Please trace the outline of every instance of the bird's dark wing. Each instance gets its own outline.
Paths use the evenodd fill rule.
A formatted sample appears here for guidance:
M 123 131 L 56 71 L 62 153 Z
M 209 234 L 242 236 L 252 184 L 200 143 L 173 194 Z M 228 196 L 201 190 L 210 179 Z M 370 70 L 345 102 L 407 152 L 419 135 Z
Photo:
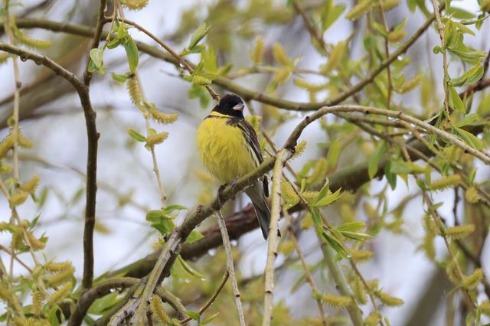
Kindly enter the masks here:
M 244 119 L 234 119 L 233 123 L 241 129 L 246 139 L 247 143 L 252 149 L 253 153 L 254 153 L 256 158 L 259 166 L 263 162 L 263 158 L 257 136 L 255 131 L 251 124 Z M 269 192 L 267 176 L 263 176 L 263 183 L 264 193 L 267 198 L 269 196 Z

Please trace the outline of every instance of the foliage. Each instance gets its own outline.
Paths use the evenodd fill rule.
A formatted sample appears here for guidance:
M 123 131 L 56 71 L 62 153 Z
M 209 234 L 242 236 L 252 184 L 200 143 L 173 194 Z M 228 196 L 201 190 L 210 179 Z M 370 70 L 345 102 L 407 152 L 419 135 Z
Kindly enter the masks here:
M 27 1 L 5 2 L 0 15 L 3 24 L 0 62 L 14 70 L 8 81 L 14 86 L 12 96 L 3 102 L 13 107 L 4 120 L 0 154 L 1 209 L 10 216 L 0 223 L 2 233 L 0 271 L 1 321 L 10 324 L 58 325 L 68 320 L 70 325 L 137 316 L 132 306 L 144 307 L 144 317 L 164 325 L 180 325 L 193 319 L 198 325 L 236 325 L 236 308 L 231 306 L 232 296 L 216 226 L 205 219 L 225 203 L 214 197 L 214 182 L 192 164 L 194 156 L 186 158 L 191 174 L 183 163 L 171 168 L 165 163 L 186 143 L 175 135 L 193 117 L 190 109 L 169 110 L 153 92 L 152 74 L 164 67 L 178 71 L 171 77 L 186 85 L 183 102 L 209 109 L 221 93 L 234 92 L 246 100 L 267 159 L 280 153 L 284 133 L 292 136 L 284 149 L 292 152 L 271 197 L 281 200 L 281 235 L 275 264 L 268 265 L 277 276 L 276 287 L 287 294 L 271 306 L 274 325 L 308 325 L 347 324 L 386 325 L 403 322 L 390 316 L 390 309 L 409 305 L 418 324 L 428 323 L 418 311 L 430 305 L 434 312 L 445 304 L 448 318 L 465 320 L 468 325 L 483 324 L 490 315 L 490 289 L 482 252 L 489 233 L 489 138 L 488 51 L 473 39 L 483 39 L 488 27 L 489 1 L 478 1 L 479 8 L 463 9 L 454 1 L 434 2 L 385 0 L 369 1 L 250 0 L 241 3 L 219 0 L 206 4 L 198 1 L 182 11 L 176 29 L 163 36 L 142 26 L 157 1 L 119 0 L 98 9 L 54 1 L 52 7 L 66 8 L 66 19 L 83 9 L 86 16 L 98 16 L 94 24 L 66 22 L 53 18 L 48 2 L 32 7 Z M 38 122 L 38 107 L 58 102 L 68 91 L 77 95 L 84 114 L 88 136 L 87 169 L 77 189 L 51 187 L 43 174 L 44 163 L 31 159 L 44 137 L 28 136 L 30 127 Z M 110 92 L 91 80 L 104 81 L 125 95 L 139 118 L 120 125 L 126 145 L 114 148 L 124 158 L 144 154 L 144 164 L 134 164 L 125 181 L 132 183 L 130 175 L 140 170 L 152 171 L 153 180 L 144 183 L 145 192 L 158 193 L 152 204 L 138 202 L 131 186 L 97 182 L 97 160 L 106 153 L 97 148 L 101 119 L 95 120 L 95 111 L 101 113 L 94 91 Z M 94 231 L 105 235 L 115 231 L 89 212 L 104 201 L 102 194 L 117 197 L 117 215 L 132 207 L 144 212 L 146 237 L 158 242 L 155 249 L 168 254 L 157 260 L 152 255 L 94 278 L 94 253 L 105 250 L 93 244 Z M 388 284 L 375 260 L 385 259 L 378 244 L 388 237 L 408 240 L 451 284 L 448 292 L 430 275 L 417 275 L 431 284 L 418 290 L 415 303 L 408 300 L 401 289 Z M 64 208 L 61 221 L 74 214 L 82 220 L 84 254 L 82 271 L 75 268 L 77 259 L 61 261 L 46 254 L 52 240 L 41 226 L 54 201 Z M 268 294 L 260 273 L 240 272 L 237 278 L 248 324 L 260 324 Z M 238 213 L 225 206 L 229 233 L 235 240 L 256 227 L 254 210 L 235 202 Z M 77 47 L 78 55 L 70 55 L 57 34 L 29 34 L 32 27 L 59 32 L 66 38 L 82 37 L 92 43 L 91 48 Z M 29 105 L 29 92 L 46 93 L 42 83 L 50 83 L 54 96 Z M 250 259 L 242 246 L 236 246 L 232 256 L 238 269 Z M 145 300 L 142 293 L 148 281 L 160 266 L 157 285 Z M 184 191 L 173 179 L 178 174 L 189 177 L 193 191 Z M 30 60 L 50 70 L 50 78 L 22 63 Z M 21 69 L 40 78 L 23 89 Z M 252 171 L 251 180 L 263 177 L 273 166 Z M 177 86 L 159 91 L 165 99 L 180 92 Z M 447 295 L 439 302 L 425 302 L 432 292 Z M 117 121 L 120 103 L 114 102 L 109 114 Z M 66 92 L 53 81 L 62 79 L 71 86 Z M 234 183 L 225 193 L 237 196 Z M 186 204 L 180 204 L 171 194 L 177 193 Z M 389 271 L 400 268 L 388 259 Z M 304 131 L 313 129 L 317 126 L 314 137 Z M 115 171 L 119 162 L 110 159 Z

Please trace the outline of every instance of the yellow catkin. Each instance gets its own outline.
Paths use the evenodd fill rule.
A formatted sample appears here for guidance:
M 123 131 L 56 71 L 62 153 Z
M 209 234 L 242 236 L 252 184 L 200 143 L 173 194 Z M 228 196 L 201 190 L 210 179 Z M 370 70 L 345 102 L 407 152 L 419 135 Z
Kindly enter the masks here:
M 51 324 L 48 320 L 44 319 L 36 318 L 28 318 L 26 321 L 25 326 L 50 326 Z
M 74 267 L 70 265 L 69 265 L 64 269 L 59 271 L 48 277 L 47 276 L 46 283 L 51 287 L 56 287 L 72 278 L 74 271 Z
M 352 249 L 350 250 L 351 258 L 356 262 L 363 262 L 367 261 L 371 259 L 373 255 L 373 252 L 365 250 L 356 250 Z
M 352 300 L 350 297 L 346 296 L 335 295 L 329 294 L 324 294 L 326 295 L 322 295 L 322 301 L 329 305 L 333 307 L 345 307 L 351 304 Z
M 290 65 L 291 61 L 290 60 L 287 56 L 285 51 L 281 44 L 277 43 L 276 42 L 273 46 L 273 56 L 275 61 L 280 64 L 286 66 Z
M 130 98 L 133 103 L 138 106 L 141 105 L 142 101 L 142 95 L 140 86 L 139 82 L 137 78 L 133 76 L 127 82 L 127 86 Z
M 373 293 L 379 298 L 379 299 L 382 303 L 388 306 L 399 306 L 404 304 L 404 301 L 401 299 L 393 296 L 387 293 L 380 290 L 378 290 Z
M 300 199 L 296 192 L 295 192 L 293 187 L 290 183 L 286 181 L 282 181 L 281 184 L 281 197 L 289 207 L 296 205 L 299 201 Z
M 140 10 L 144 8 L 148 3 L 148 0 L 126 0 L 122 2 L 124 6 L 131 10 Z
M 461 239 L 466 237 L 475 231 L 475 226 L 472 224 L 468 224 L 464 225 L 460 225 L 458 226 L 448 227 L 445 231 L 445 235 L 453 239 Z
M 0 64 L 5 63 L 10 56 L 8 53 L 0 53 Z
M 42 241 L 35 237 L 33 233 L 29 231 L 26 231 L 26 235 L 29 241 L 29 246 L 30 246 L 32 250 L 37 251 L 35 250 L 40 250 L 44 249 L 45 245 L 45 242 Z
M 192 83 L 196 85 L 202 86 L 206 86 L 211 85 L 212 81 L 209 79 L 199 75 L 196 75 L 192 76 Z
M 456 260 L 452 259 L 447 265 L 445 270 L 448 277 L 451 282 L 455 285 L 460 285 L 462 281 L 462 277 L 460 272 L 459 271 Z
M 72 287 L 72 283 L 70 282 L 66 282 L 56 291 L 48 298 L 49 303 L 53 304 L 57 304 L 59 303 L 68 296 L 71 292 Z
M 156 295 L 153 295 L 151 299 L 150 306 L 150 308 L 157 320 L 162 323 L 167 324 L 170 322 L 170 318 L 164 308 L 164 306 L 160 296 Z
M 260 35 L 256 40 L 255 43 L 254 47 L 252 51 L 251 56 L 252 62 L 256 65 L 260 64 L 264 55 L 265 49 L 265 44 L 263 36 Z
M 399 0 L 385 0 L 381 2 L 380 5 L 383 11 L 388 11 L 398 6 L 399 4 Z
M 149 114 L 150 113 L 151 118 L 158 122 L 165 124 L 173 123 L 173 122 L 177 121 L 178 117 L 178 114 L 172 113 L 164 113 L 152 107 L 151 106 L 148 110 Z
M 433 182 L 432 183 L 429 187 L 430 190 L 443 190 L 450 187 L 455 187 L 459 185 L 461 181 L 461 176 L 457 174 L 454 175 L 448 176 L 447 176 Z
M 364 325 L 367 326 L 374 326 L 379 324 L 381 320 L 381 316 L 380 312 L 376 311 L 377 312 L 372 312 L 364 321 Z
M 483 301 L 478 307 L 482 313 L 488 316 L 490 316 L 490 301 L 486 300 L 488 301 Z
M 9 134 L 4 138 L 0 144 L 0 158 L 1 158 L 5 157 L 9 150 L 13 148 L 15 144 L 15 139 L 13 135 L 14 134 Z
M 366 304 L 367 302 L 367 293 L 364 285 L 359 278 L 356 278 L 352 283 L 351 281 L 352 287 L 353 295 L 357 302 L 361 304 Z
M 407 33 L 406 30 L 402 29 L 394 31 L 388 33 L 387 38 L 389 42 L 393 43 L 401 41 L 405 37 Z
M 44 294 L 40 291 L 36 289 L 32 293 L 32 309 L 31 307 L 32 314 L 34 314 L 36 316 L 40 316 L 42 312 L 42 309 L 44 302 L 43 302 L 45 298 Z
M 376 3 L 375 1 L 367 0 L 360 0 L 352 9 L 348 14 L 347 12 L 346 18 L 350 20 L 356 20 L 369 11 Z
M 66 261 L 67 262 L 50 262 L 45 265 L 45 267 L 46 271 L 51 272 L 58 272 L 64 270 L 65 270 L 68 268 L 73 268 L 72 264 L 70 262 Z
M 416 76 L 416 77 L 404 83 L 398 90 L 401 93 L 406 93 L 412 90 L 416 87 L 421 83 L 421 76 Z M 415 163 L 412 164 L 416 165 Z
M 20 147 L 27 148 L 32 148 L 33 146 L 33 142 L 22 134 L 22 133 L 19 132 L 18 135 L 18 143 Z
M 295 151 L 293 155 L 293 158 L 296 158 L 301 156 L 304 152 L 307 146 L 307 141 L 305 140 L 301 141 L 295 146 Z
M 9 16 L 9 24 L 13 31 L 13 33 L 16 39 L 21 43 L 30 47 L 31 47 L 39 49 L 45 49 L 50 47 L 51 46 L 51 42 L 47 40 L 40 40 L 29 37 L 20 30 L 17 27 L 14 16 Z
M 151 147 L 152 147 L 163 142 L 167 139 L 168 135 L 168 132 L 160 132 L 160 133 L 148 135 L 147 139 L 146 146 Z
M 470 186 L 465 192 L 465 198 L 469 203 L 474 204 L 478 203 L 481 199 L 481 197 L 479 193 L 477 188 L 473 186 Z
M 15 193 L 10 196 L 10 203 L 12 207 L 18 206 L 25 202 L 28 196 L 28 193 L 23 191 L 22 191 Z
M 36 175 L 33 177 L 28 181 L 20 185 L 20 189 L 28 193 L 33 193 L 36 189 L 39 184 L 40 179 L 40 175 Z
M 482 280 L 484 276 L 483 271 L 479 268 L 472 273 L 472 274 L 468 276 L 464 279 L 463 284 L 467 289 L 472 289 L 476 287 Z
M 300 78 L 296 78 L 293 82 L 295 85 L 303 89 L 313 92 L 318 92 L 326 88 L 326 84 L 325 83 L 317 84 L 310 83 L 305 80 Z

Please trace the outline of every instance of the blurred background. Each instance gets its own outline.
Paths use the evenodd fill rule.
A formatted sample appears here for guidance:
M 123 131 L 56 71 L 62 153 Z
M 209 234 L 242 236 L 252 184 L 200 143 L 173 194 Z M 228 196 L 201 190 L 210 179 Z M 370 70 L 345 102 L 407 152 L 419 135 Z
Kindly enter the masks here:
M 335 1 L 335 5 L 345 6 L 345 12 L 321 35 L 328 50 L 325 54 L 313 40 L 299 11 L 289 1 L 229 0 L 187 1 L 150 1 L 141 11 L 124 10 L 125 18 L 136 22 L 180 52 L 188 43 L 192 33 L 205 21 L 211 28 L 203 43 L 214 49 L 220 66 L 231 65 L 226 76 L 243 88 L 298 102 L 325 101 L 363 79 L 384 57 L 368 43 L 379 44 L 372 22 L 385 20 L 386 26 L 394 26 L 405 20 L 406 37 L 388 46 L 392 52 L 418 30 L 429 17 L 420 8 L 410 9 L 412 1 L 401 1 L 381 15 L 375 10 L 367 17 L 351 21 L 345 17 L 356 1 Z M 326 210 L 326 216 L 335 225 L 347 220 L 346 215 L 365 222 L 372 237 L 360 249 L 372 251 L 372 258 L 357 265 L 366 281 L 377 279 L 380 289 L 405 301 L 403 305 L 392 308 L 380 305 L 379 309 L 392 325 L 457 325 L 465 322 L 457 319 L 460 299 L 439 265 L 448 255 L 442 237 L 434 239 L 434 256 L 429 258 L 423 243 L 427 233 L 423 222 L 426 209 L 414 180 L 410 176 L 405 183 L 399 178 L 395 190 L 382 178 L 371 181 Z M 33 148 L 20 151 L 20 179 L 27 180 L 36 174 L 41 176 L 36 202 L 29 201 L 19 208 L 20 217 L 30 219 L 39 216 L 36 235 L 46 235 L 45 259 L 72 260 L 79 278 L 83 269 L 82 247 L 87 143 L 83 114 L 78 96 L 67 82 L 32 62 L 20 62 L 22 89 L 20 107 L 22 133 L 33 141 Z M 104 51 L 105 75 L 94 74 L 90 95 L 96 112 L 99 135 L 97 221 L 95 239 L 95 276 L 123 267 L 151 253 L 157 248 L 160 236 L 145 219 L 146 213 L 162 207 L 149 150 L 128 135 L 129 128 L 145 134 L 145 119 L 131 101 L 125 85 L 115 82 L 109 73 L 127 73 L 128 66 L 124 49 L 120 47 Z M 168 140 L 156 147 L 158 163 L 169 204 L 183 205 L 190 210 L 211 200 L 220 185 L 208 177 L 196 154 L 194 138 L 196 127 L 215 104 L 207 93 L 191 99 L 194 86 L 181 77 L 182 69 L 141 52 L 138 71 L 145 96 L 160 111 L 179 114 L 178 122 L 154 128 L 169 132 Z M 40 51 L 81 77 L 87 61 L 88 38 L 36 28 L 23 29 L 28 18 L 94 27 L 98 5 L 86 0 L 44 1 L 29 0 L 11 7 L 21 29 L 32 38 L 51 41 L 51 47 Z M 419 78 L 413 91 L 393 94 L 391 108 L 403 110 L 426 120 L 440 110 L 444 99 L 442 57 L 431 50 L 441 43 L 436 29 L 431 26 L 398 61 L 410 61 L 400 69 L 407 80 Z M 322 172 L 326 177 L 342 168 L 367 161 L 375 148 L 369 136 L 349 131 L 342 119 L 330 117 L 307 128 L 301 137 L 309 142 L 303 154 L 291 162 L 292 168 L 301 175 L 311 176 L 318 161 L 327 157 L 333 141 L 342 148 L 337 163 Z M 289 321 L 276 320 L 277 324 L 313 324 L 318 311 L 296 256 L 285 236 L 280 252 L 275 301 Z M 244 300 L 249 302 L 250 321 L 259 313 L 260 284 L 266 258 L 267 244 L 257 228 L 233 241 Z M 191 264 L 204 277 L 187 276 L 181 285 L 181 300 L 191 306 L 205 300 L 208 283 L 225 269 L 223 252 L 214 249 Z M 279 148 L 294 127 L 307 113 L 281 110 L 252 100 L 249 104 L 253 114 L 262 116 L 261 125 Z M 336 293 L 335 287 L 324 264 L 314 228 L 298 228 L 297 238 L 321 292 Z M 7 120 L 11 116 L 14 86 L 12 65 L 8 61 L 0 66 L 0 118 L 2 138 L 8 133 Z M 456 225 L 454 208 L 461 217 L 470 212 L 462 205 L 455 207 L 455 189 L 431 192 L 433 202 L 442 204 L 438 209 L 449 225 Z M 488 51 L 488 22 L 484 20 L 479 30 L 470 25 L 475 34 L 465 34 L 465 44 L 481 51 Z M 296 67 L 287 79 L 280 79 L 279 71 L 269 68 L 279 66 L 273 49 L 279 43 Z M 334 48 L 342 42 L 347 42 L 348 48 L 339 64 L 349 65 L 347 73 L 336 67 L 323 71 Z M 326 1 L 297 1 L 313 22 L 319 20 Z M 347 102 L 386 107 L 375 99 L 375 88 L 357 94 Z M 489 272 L 490 249 L 482 230 L 479 258 L 485 275 Z M 481 7 L 477 1 L 451 1 L 451 5 L 478 16 Z M 264 52 L 261 64 L 255 66 L 252 56 L 258 37 L 264 37 Z M 226 298 L 214 308 L 222 314 L 210 324 L 227 324 Z M 453 77 L 462 74 L 469 66 L 452 59 L 448 70 Z M 159 48 L 155 42 L 134 28 L 128 30 L 135 40 Z M 240 196 L 227 209 L 228 214 L 248 206 L 248 198 Z M 478 182 L 488 180 L 488 167 L 476 161 Z M 7 201 L 0 198 L 0 218 L 7 222 L 10 211 Z M 314 93 L 298 86 L 298 80 L 325 87 Z M 485 98 L 483 92 L 475 95 L 472 110 L 477 110 Z M 334 321 L 342 324 L 341 309 L 328 307 L 329 315 L 340 317 Z M 0 233 L 0 243 L 8 248 L 10 239 L 7 233 Z M 201 55 L 192 53 L 187 59 L 197 64 Z M 371 304 L 362 305 L 365 316 L 372 312 Z M 201 228 L 205 229 L 216 222 L 210 217 Z M 182 211 L 176 219 L 178 226 L 187 211 Z M 222 95 L 226 88 L 212 85 Z M 338 262 L 347 273 L 348 264 Z M 432 2 L 425 4 L 432 13 Z

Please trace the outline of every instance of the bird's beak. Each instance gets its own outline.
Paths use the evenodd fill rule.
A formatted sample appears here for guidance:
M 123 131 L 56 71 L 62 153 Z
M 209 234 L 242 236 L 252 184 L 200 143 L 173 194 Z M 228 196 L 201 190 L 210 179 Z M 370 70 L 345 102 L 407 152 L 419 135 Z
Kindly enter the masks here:
M 239 111 L 243 111 L 243 110 L 245 106 L 242 102 L 241 104 L 236 104 L 238 105 L 233 106 L 233 110 Z

